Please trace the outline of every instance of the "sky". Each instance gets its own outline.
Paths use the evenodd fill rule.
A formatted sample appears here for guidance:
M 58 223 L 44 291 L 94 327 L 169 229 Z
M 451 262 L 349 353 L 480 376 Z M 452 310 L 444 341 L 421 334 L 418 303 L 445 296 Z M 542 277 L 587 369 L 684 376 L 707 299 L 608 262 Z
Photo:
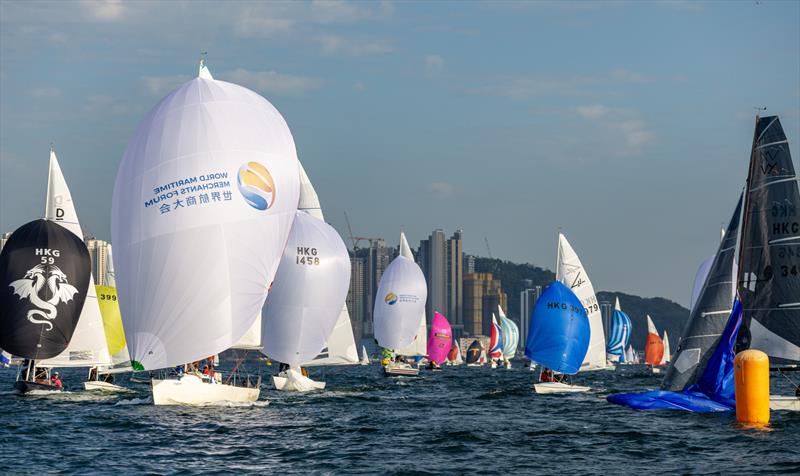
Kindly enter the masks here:
M 494 257 L 554 268 L 558 231 L 565 234 L 579 254 L 596 289 L 666 297 L 687 306 L 697 265 L 717 248 L 720 227 L 728 222 L 745 179 L 757 105 L 781 117 L 797 165 L 800 130 L 800 1 L 633 2 L 271 2 L 39 1 L 17 2 L 0 0 L 0 231 L 9 231 L 44 214 L 49 144 L 55 147 L 84 229 L 102 239 L 110 239 L 110 206 L 117 166 L 139 120 L 167 93 L 195 75 L 201 51 L 215 77 L 256 90 L 278 108 L 292 129 L 299 156 L 317 190 L 327 219 L 347 238 L 346 211 L 356 236 L 383 237 L 396 245 L 402 226 L 414 247 L 435 228 L 464 231 L 464 252 L 487 256 L 486 237 Z

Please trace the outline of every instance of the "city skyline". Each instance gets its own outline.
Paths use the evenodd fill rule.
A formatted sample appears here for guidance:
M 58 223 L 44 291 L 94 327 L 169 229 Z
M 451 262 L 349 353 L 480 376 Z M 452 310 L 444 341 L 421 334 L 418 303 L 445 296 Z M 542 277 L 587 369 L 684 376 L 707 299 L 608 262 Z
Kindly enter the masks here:
M 687 306 L 696 267 L 716 249 L 719 226 L 728 220 L 745 178 L 756 105 L 768 107 L 766 114 L 779 114 L 793 150 L 800 135 L 800 34 L 795 26 L 800 10 L 798 2 L 537 2 L 466 2 L 454 16 L 447 2 L 420 3 L 276 2 L 256 4 L 232 2 L 220 9 L 169 3 L 2 2 L 0 25 L 0 230 L 9 231 L 41 215 L 46 183 L 48 147 L 54 141 L 83 226 L 99 238 L 109 240 L 110 200 L 118 163 L 139 119 L 166 93 L 194 75 L 202 51 L 215 77 L 251 88 L 271 101 L 287 119 L 303 162 L 333 225 L 346 237 L 345 210 L 356 234 L 394 237 L 402 227 L 414 243 L 436 228 L 462 229 L 469 237 L 463 253 L 485 255 L 483 237 L 488 237 L 494 257 L 553 268 L 558 230 L 566 234 L 599 287 L 647 296 L 663 296 Z M 770 24 L 770 35 L 762 35 L 752 24 Z

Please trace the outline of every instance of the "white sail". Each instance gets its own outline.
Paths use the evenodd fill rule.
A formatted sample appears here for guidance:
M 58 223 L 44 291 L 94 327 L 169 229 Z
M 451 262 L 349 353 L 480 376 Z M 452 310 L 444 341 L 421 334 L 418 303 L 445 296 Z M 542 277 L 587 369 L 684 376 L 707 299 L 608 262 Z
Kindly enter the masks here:
M 52 358 L 40 361 L 36 364 L 47 367 L 87 367 L 111 364 L 111 358 L 108 351 L 95 285 L 94 277 L 92 274 L 88 287 L 86 299 L 73 335 L 66 349 L 60 354 Z M 53 221 L 66 228 L 83 240 L 83 234 L 68 186 L 60 168 L 55 152 L 52 148 L 50 152 L 48 186 L 45 213 L 45 219 Z
M 702 262 L 697 271 L 694 280 L 689 310 L 693 311 L 707 278 L 716 256 L 716 254 L 707 258 Z
M 312 360 L 303 364 L 303 366 L 346 365 L 358 363 L 358 354 L 349 313 L 345 302 L 343 302 L 334 330 L 328 339 L 322 353 Z M 305 212 L 318 219 L 325 220 L 317 194 L 302 164 L 298 161 L 300 177 L 300 191 L 298 209 Z
M 141 122 L 129 144 L 118 169 L 112 204 L 112 236 L 116 251 L 120 305 L 129 351 L 137 369 L 157 369 L 195 361 L 231 348 L 248 330 L 258 316 L 271 285 L 295 215 L 299 196 L 298 166 L 294 140 L 282 116 L 266 99 L 244 87 L 212 79 L 201 71 L 199 77 L 182 85 L 156 105 Z
M 457 350 L 456 358 L 455 363 L 457 364 L 461 364 L 463 363 L 463 359 L 461 354 L 461 350 L 458 342 L 454 340 L 454 346 L 456 346 Z
M 412 345 L 415 341 L 428 340 L 424 330 L 421 337 L 417 335 L 425 325 L 425 307 L 427 296 L 427 284 L 421 269 L 414 261 L 404 233 L 401 232 L 400 245 L 400 255 L 391 262 L 383 274 L 379 284 L 374 307 L 374 336 L 382 347 L 392 349 L 403 349 Z
M 590 345 L 580 370 L 589 370 L 605 368 L 607 364 L 606 359 L 606 345 L 601 312 L 592 283 L 578 256 L 563 234 L 559 233 L 557 258 L 556 279 L 572 290 L 584 306 L 586 310 L 590 325 Z
M 427 333 L 426 316 L 424 311 L 420 318 L 418 329 L 410 345 L 394 349 L 395 355 L 414 356 L 427 356 Z
M 275 360 L 295 366 L 312 359 L 322 350 L 336 323 L 341 305 L 345 301 L 350 281 L 350 262 L 347 248 L 335 229 L 323 221 L 298 210 L 271 290 L 266 302 L 262 316 L 262 352 Z
M 105 286 L 97 286 L 98 298 L 105 298 L 105 300 L 99 300 L 107 344 L 112 363 L 110 367 L 99 367 L 99 372 L 116 373 L 131 371 L 130 356 L 124 338 L 124 333 L 120 316 L 116 288 L 115 271 L 113 261 L 112 245 L 108 244 L 106 249 Z M 104 295 L 106 290 L 110 291 L 109 295 Z
M 664 352 L 660 364 L 665 365 L 670 362 L 670 352 L 669 341 L 668 336 L 666 328 L 663 333 L 662 339 L 664 347 Z
M 364 345 L 362 345 L 362 356 L 360 362 L 363 365 L 368 365 L 370 364 L 370 360 L 366 349 Z

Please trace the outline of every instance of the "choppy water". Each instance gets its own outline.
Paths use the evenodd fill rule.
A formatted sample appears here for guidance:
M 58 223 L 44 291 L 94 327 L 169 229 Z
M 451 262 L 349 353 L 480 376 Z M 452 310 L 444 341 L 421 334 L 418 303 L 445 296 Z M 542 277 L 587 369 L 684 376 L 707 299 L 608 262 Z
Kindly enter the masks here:
M 800 472 L 800 414 L 774 411 L 769 431 L 740 428 L 732 415 L 690 414 L 667 411 L 639 412 L 609 404 L 603 399 L 608 393 L 657 387 L 659 377 L 623 377 L 611 372 L 596 372 L 575 380 L 597 389 L 595 393 L 566 396 L 544 396 L 531 393 L 532 373 L 526 369 L 448 368 L 438 373 L 423 373 L 419 379 L 384 379 L 377 365 L 312 370 L 312 377 L 327 381 L 329 391 L 303 395 L 275 392 L 266 382 L 256 405 L 232 407 L 155 407 L 149 402 L 147 386 L 130 395 L 107 397 L 78 392 L 49 396 L 19 397 L 10 393 L 15 373 L 9 369 L 0 373 L 0 474 L 82 473 L 131 474 L 151 473 L 168 474 L 324 473 L 333 474 L 633 474 L 670 473 L 784 474 Z M 65 383 L 78 386 L 84 372 L 64 371 Z M 788 394 L 789 386 L 775 377 L 772 386 Z

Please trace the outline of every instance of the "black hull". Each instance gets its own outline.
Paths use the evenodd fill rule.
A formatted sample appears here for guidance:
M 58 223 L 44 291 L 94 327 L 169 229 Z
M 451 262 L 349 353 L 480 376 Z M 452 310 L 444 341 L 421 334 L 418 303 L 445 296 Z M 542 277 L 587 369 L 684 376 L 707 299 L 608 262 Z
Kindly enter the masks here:
M 59 392 L 63 390 L 62 388 L 58 388 L 52 385 L 28 381 L 16 381 L 14 384 L 14 389 L 17 393 L 22 395 L 27 394 L 33 391 L 42 391 Z

